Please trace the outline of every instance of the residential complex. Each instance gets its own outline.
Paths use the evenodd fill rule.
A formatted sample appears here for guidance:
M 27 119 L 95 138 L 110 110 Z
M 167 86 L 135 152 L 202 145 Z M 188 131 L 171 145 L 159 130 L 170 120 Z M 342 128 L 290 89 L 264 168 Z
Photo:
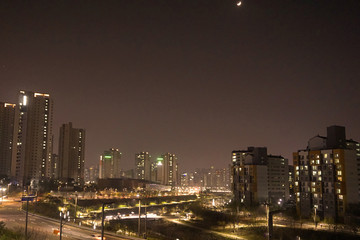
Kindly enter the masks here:
M 235 199 L 239 204 L 243 204 L 248 206 L 261 203 L 280 203 L 289 199 L 289 181 L 288 160 L 280 156 L 267 155 L 267 148 L 263 147 L 248 147 L 248 150 L 238 150 L 232 152 L 232 174 L 233 178 L 232 187 Z
M 156 177 L 155 181 L 161 184 L 165 185 L 176 186 L 178 182 L 178 171 L 177 158 L 175 154 L 167 153 L 166 153 L 157 158 L 156 163 Z
M 20 91 L 19 98 L 19 119 L 17 125 L 15 126 L 17 131 L 16 146 L 16 154 L 13 158 L 12 169 L 12 174 L 17 180 L 20 185 L 28 185 L 31 183 L 35 183 L 42 178 L 47 178 L 51 176 L 52 125 L 53 106 L 53 102 L 49 94 L 40 93 L 36 93 L 28 91 Z
M 111 148 L 103 153 L 100 157 L 99 172 L 99 177 L 100 179 L 111 178 L 120 178 L 121 176 L 122 169 L 121 168 L 121 154 L 118 149 Z
M 296 206 L 299 215 L 308 217 L 315 213 L 319 216 L 324 218 L 343 219 L 350 203 L 360 203 L 359 178 L 360 148 L 359 143 L 352 140 L 346 140 L 345 127 L 339 126 L 331 126 L 327 128 L 327 137 L 317 135 L 309 140 L 307 148 L 293 153 L 293 159 L 295 171 L 295 184 Z
M 151 157 L 148 152 L 142 152 L 135 154 L 135 174 L 136 179 L 141 179 L 151 181 Z
M 85 152 L 85 130 L 81 129 L 73 128 L 71 121 L 70 123 L 64 124 L 60 127 L 59 150 L 59 159 L 58 161 L 59 165 L 57 169 L 58 173 L 57 175 L 59 179 L 66 182 L 70 182 L 74 181 L 75 183 L 82 184 L 84 180 L 84 174 Z
M 95 165 L 88 168 L 85 168 L 84 175 L 84 181 L 88 183 L 94 183 L 98 180 L 99 176 L 99 165 Z
M 11 172 L 11 165 L 13 153 L 13 151 L 17 149 L 14 146 L 14 142 L 16 142 L 16 132 L 14 131 L 16 122 L 15 121 L 18 117 L 18 109 L 15 104 L 6 103 L 0 102 L 0 176 L 5 175 L 10 176 Z
M 225 168 L 217 169 L 212 166 L 207 169 L 197 169 L 193 172 L 185 172 L 181 174 L 181 186 L 186 187 L 188 186 L 193 187 L 199 187 L 204 190 L 225 190 L 230 188 L 230 173 L 229 169 Z

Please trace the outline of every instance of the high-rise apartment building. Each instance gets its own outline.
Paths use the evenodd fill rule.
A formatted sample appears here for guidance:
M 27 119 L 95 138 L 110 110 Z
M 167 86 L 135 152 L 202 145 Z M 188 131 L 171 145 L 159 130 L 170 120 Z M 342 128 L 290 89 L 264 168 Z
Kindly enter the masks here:
M 232 152 L 232 188 L 234 195 L 236 201 L 249 206 L 255 204 L 263 202 L 273 203 L 284 202 L 289 199 L 288 164 L 288 160 L 280 156 L 267 155 L 267 149 L 264 147 L 248 147 L 248 150 L 238 150 Z
M 51 174 L 52 174 L 51 178 L 55 179 L 59 179 L 60 169 L 59 159 L 59 155 L 57 154 L 52 154 L 51 166 L 52 166 Z
M 167 153 L 162 155 L 162 156 L 157 158 L 156 163 L 156 182 L 157 182 L 164 185 L 176 186 L 178 183 L 178 171 L 177 158 L 175 154 Z
M 121 154 L 118 149 L 111 148 L 110 150 L 104 152 L 100 157 L 99 173 L 99 177 L 100 179 L 111 178 L 120 178 L 121 176 L 122 169 L 121 168 Z
M 293 153 L 295 186 L 294 190 L 296 198 L 297 211 L 299 215 L 309 217 L 316 211 L 317 215 L 324 218 L 343 219 L 350 203 L 359 203 L 360 199 L 359 190 L 359 171 L 360 147 L 359 143 L 352 140 L 346 140 L 345 127 L 339 126 L 331 126 L 327 128 L 327 137 L 317 135 L 309 140 L 307 148 Z
M 58 171 L 58 178 L 63 181 L 68 182 L 74 181 L 75 183 L 82 184 L 84 181 L 84 175 L 85 153 L 85 129 L 72 128 L 72 122 L 65 124 L 60 127 L 59 148 L 59 157 L 58 164 L 59 162 Z
M 151 181 L 151 157 L 148 152 L 142 152 L 135 154 L 135 174 L 136 179 L 141 179 Z
M 230 179 L 230 174 L 229 169 L 225 168 L 217 169 L 212 166 L 208 169 L 197 169 L 193 172 L 187 172 L 181 174 L 181 186 L 200 187 L 204 190 L 225 190 L 229 189 Z
M 85 172 L 84 179 L 85 177 L 85 182 L 93 183 L 97 182 L 97 181 L 99 177 L 99 165 L 94 165 L 96 166 L 92 166 L 88 168 L 85 168 Z
M 20 91 L 19 98 L 19 120 L 16 127 L 17 128 L 16 145 L 16 155 L 13 159 L 12 174 L 16 178 L 20 185 L 28 185 L 37 181 L 42 178 L 46 178 L 51 177 L 52 124 L 53 108 L 53 102 L 49 94 L 40 93 L 36 93 L 28 91 Z
M 12 157 L 16 155 L 16 150 L 14 142 L 16 142 L 15 125 L 17 121 L 18 117 L 18 109 L 15 104 L 6 103 L 0 102 L 0 175 L 11 177 L 11 169 Z
M 289 185 L 289 170 L 288 159 L 281 156 L 268 155 L 268 161 L 267 165 L 268 169 L 268 183 L 269 199 L 270 203 L 278 203 L 282 204 L 284 201 L 288 200 L 290 196 Z

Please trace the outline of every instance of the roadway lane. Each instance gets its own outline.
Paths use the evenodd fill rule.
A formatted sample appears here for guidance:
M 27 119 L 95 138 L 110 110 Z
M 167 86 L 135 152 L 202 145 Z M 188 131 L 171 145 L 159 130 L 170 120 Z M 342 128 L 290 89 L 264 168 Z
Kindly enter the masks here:
M 26 215 L 24 211 L 21 211 L 21 203 L 10 200 L 0 205 L 0 221 L 4 221 L 7 227 L 13 229 L 25 228 Z M 59 221 L 52 219 L 36 215 L 29 214 L 28 223 L 28 232 L 32 228 L 44 233 L 54 236 L 54 237 L 50 239 L 59 239 L 53 233 L 53 229 L 59 229 Z M 67 222 L 63 228 L 63 239 L 65 240 L 76 239 L 74 240 L 91 239 L 96 239 L 90 235 L 100 235 L 100 232 L 84 227 L 79 227 L 68 223 Z M 135 238 L 122 237 L 114 236 L 116 234 L 105 234 L 107 240 L 114 240 L 137 239 Z

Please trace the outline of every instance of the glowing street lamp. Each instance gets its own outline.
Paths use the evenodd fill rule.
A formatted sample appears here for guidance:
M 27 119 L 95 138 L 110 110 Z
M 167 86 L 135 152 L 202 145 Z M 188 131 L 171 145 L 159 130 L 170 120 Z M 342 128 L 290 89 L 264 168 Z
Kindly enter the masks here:
M 66 220 L 70 221 L 70 216 L 69 211 L 66 211 L 65 213 L 64 208 L 61 208 L 61 210 L 59 214 L 60 216 L 60 240 L 62 239 L 62 229 L 66 222 Z M 63 220 L 64 218 L 65 222 L 63 224 Z

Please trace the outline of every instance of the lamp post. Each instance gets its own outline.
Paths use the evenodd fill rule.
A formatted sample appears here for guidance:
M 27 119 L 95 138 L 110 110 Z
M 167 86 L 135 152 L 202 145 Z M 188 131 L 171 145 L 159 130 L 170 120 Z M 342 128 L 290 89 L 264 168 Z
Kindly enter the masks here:
M 28 211 L 29 199 L 26 199 L 26 218 L 25 233 L 25 240 L 29 239 L 27 237 L 28 222 Z
M 317 227 L 317 220 L 316 222 L 317 214 L 317 209 L 318 208 L 314 207 L 314 218 L 315 230 Z
M 101 224 L 102 228 L 101 235 L 101 240 L 105 239 L 104 238 L 104 224 L 105 214 L 104 210 L 105 206 L 105 203 L 102 203 L 102 226 Z
M 74 195 L 76 196 L 75 201 L 75 215 L 74 222 L 76 222 L 77 215 L 77 211 L 78 199 L 78 194 Z
M 146 240 L 147 236 L 147 205 L 145 205 L 145 221 L 144 226 L 145 230 L 144 237 Z
M 139 211 L 138 215 L 139 213 L 138 224 L 138 235 L 140 238 L 141 234 L 140 236 L 141 232 L 141 201 L 139 198 Z
M 111 204 L 115 203 L 113 201 L 109 201 L 103 200 L 102 203 L 102 223 L 101 240 L 105 239 L 104 238 L 104 228 L 105 212 L 105 204 Z
M 60 240 L 62 239 L 62 229 L 66 222 L 63 223 L 63 220 L 65 220 L 69 219 L 69 211 L 65 212 L 62 211 L 64 210 L 61 210 L 59 216 L 60 214 Z
M 25 200 L 26 202 L 26 215 L 25 230 L 25 240 L 27 240 L 27 236 L 28 220 L 28 211 L 29 201 L 33 201 L 35 197 L 36 196 L 24 196 L 26 195 L 22 196 L 21 200 L 22 204 Z

